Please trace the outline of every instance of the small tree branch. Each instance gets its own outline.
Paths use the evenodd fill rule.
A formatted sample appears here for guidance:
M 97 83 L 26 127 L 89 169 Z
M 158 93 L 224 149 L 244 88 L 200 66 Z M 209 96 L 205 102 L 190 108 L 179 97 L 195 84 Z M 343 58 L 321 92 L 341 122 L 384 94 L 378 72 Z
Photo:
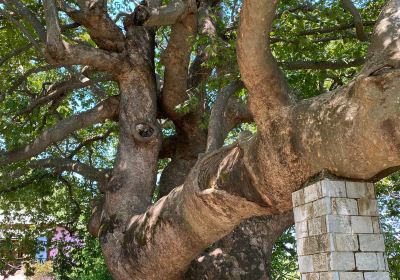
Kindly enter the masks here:
M 107 139 L 110 135 L 112 132 L 112 130 L 111 129 L 106 132 L 106 133 L 92 137 L 89 138 L 80 143 L 69 155 L 68 158 L 73 158 L 82 148 L 91 144 L 98 141 L 103 141 Z
M 61 96 L 65 95 L 69 91 L 76 89 L 84 88 L 93 85 L 99 81 L 104 81 L 110 78 L 108 77 L 102 77 L 92 80 L 88 79 L 83 82 L 79 79 L 74 78 L 67 81 L 63 81 L 50 85 L 46 92 L 46 94 L 37 98 L 37 99 L 33 100 L 29 106 L 21 111 L 16 115 L 20 115 L 29 113 L 36 108 Z
M 52 176 L 54 174 L 45 173 L 38 176 L 32 176 L 24 180 L 20 183 L 17 185 L 8 186 L 8 187 L 4 189 L 0 189 L 0 195 L 4 195 L 4 194 L 17 191 L 22 189 L 36 182 L 38 183 L 39 182 L 44 178 Z
M 28 159 L 37 155 L 42 152 L 50 145 L 66 138 L 73 132 L 91 125 L 105 121 L 107 119 L 115 118 L 118 112 L 118 97 L 114 96 L 102 102 L 92 109 L 77 115 L 68 118 L 61 121 L 57 124 L 44 132 L 40 135 L 30 144 L 20 149 L 13 151 L 2 153 L 0 156 L 0 166 L 2 166 L 19 161 Z
M 28 50 L 32 47 L 33 44 L 32 43 L 28 43 L 23 46 L 19 48 L 15 49 L 7 54 L 0 58 L 0 67 L 6 62 L 10 59 L 19 55 L 24 52 Z
M 341 3 L 344 9 L 351 13 L 353 17 L 354 24 L 356 28 L 356 30 L 357 38 L 361 41 L 368 41 L 368 35 L 365 33 L 362 19 L 361 15 L 351 0 L 341 0 Z
M 77 173 L 90 180 L 99 182 L 99 183 L 103 184 L 109 179 L 110 170 L 98 169 L 89 165 L 76 161 L 70 159 L 60 158 L 48 158 L 46 159 L 41 159 L 30 162 L 28 165 L 33 168 L 54 168 L 57 173 L 64 171 L 69 171 Z
M 337 32 L 349 29 L 355 27 L 354 22 L 352 23 L 350 23 L 338 26 L 329 27 L 325 27 L 307 30 L 302 31 L 296 34 L 296 36 L 300 36 L 313 35 L 330 33 Z M 374 21 L 366 21 L 362 24 L 365 26 L 374 26 L 376 22 Z
M 43 51 L 41 47 L 38 42 L 32 35 L 25 27 L 23 24 L 22 24 L 6 11 L 4 9 L 0 9 L 0 14 L 4 15 L 10 22 L 16 26 L 29 41 L 35 48 L 38 52 L 40 54 L 42 54 Z
M 22 16 L 25 20 L 29 22 L 38 35 L 40 41 L 44 43 L 46 40 L 46 33 L 45 29 L 41 23 L 35 15 L 26 7 L 18 0 L 5 0 L 5 4 L 6 2 L 10 7 L 11 5 L 16 8 L 15 11 Z
M 14 91 L 18 89 L 18 87 L 26 81 L 30 75 L 35 74 L 42 72 L 43 72 L 58 68 L 60 66 L 50 65 L 44 65 L 46 66 L 41 66 L 32 68 L 28 70 L 21 76 L 17 79 L 15 81 L 8 90 L 8 94 L 12 94 Z
M 240 81 L 236 81 L 221 90 L 221 92 L 218 96 L 212 108 L 208 128 L 208 132 L 207 145 L 206 152 L 212 152 L 223 146 L 225 138 L 224 130 L 225 130 L 223 116 L 228 103 L 229 98 L 237 91 L 243 88 L 243 83 Z
M 333 69 L 340 69 L 360 66 L 364 64 L 366 59 L 362 58 L 358 58 L 348 62 L 346 61 L 296 61 L 280 62 L 279 64 L 283 69 L 290 70 L 297 70 L 312 69 L 316 70 Z

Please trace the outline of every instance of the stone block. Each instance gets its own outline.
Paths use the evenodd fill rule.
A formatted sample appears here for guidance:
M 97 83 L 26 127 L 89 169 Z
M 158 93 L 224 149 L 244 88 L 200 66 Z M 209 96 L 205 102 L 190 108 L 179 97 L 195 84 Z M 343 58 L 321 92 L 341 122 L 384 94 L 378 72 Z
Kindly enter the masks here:
M 298 258 L 299 268 L 299 272 L 302 273 L 313 272 L 314 270 L 312 258 L 312 256 L 299 256 Z
M 328 215 L 326 217 L 327 232 L 334 233 L 351 233 L 350 216 L 329 215 Z
M 326 179 L 325 179 L 320 182 L 321 184 L 322 196 L 325 197 L 346 197 L 346 191 L 345 182 L 343 181 L 334 181 Z
M 326 221 L 326 220 L 325 216 L 320 216 L 322 217 L 319 217 L 308 220 L 308 232 L 309 236 L 311 236 L 323 234 L 327 232 Z
M 337 234 L 333 234 L 334 238 L 335 250 L 338 251 L 358 251 L 359 247 L 358 242 L 357 235 L 351 234 L 345 234 L 335 233 Z
M 340 280 L 364 280 L 362 272 L 340 272 L 339 274 Z
M 320 275 L 320 280 L 337 280 L 341 279 L 339 277 L 339 272 L 321 272 Z
M 341 271 L 351 271 L 355 269 L 355 265 L 354 254 L 353 252 L 331 252 L 330 255 L 330 269 L 336 271 L 336 270 Z
M 373 228 L 372 221 L 371 217 L 367 216 L 352 216 L 351 219 L 352 232 L 355 233 L 372 233 L 374 232 Z
M 305 280 L 320 280 L 319 273 L 308 273 L 306 274 L 302 274 L 302 278 L 300 279 Z
M 300 190 L 293 193 L 292 196 L 292 202 L 294 207 L 296 207 L 305 204 L 304 195 L 304 189 L 300 189 Z
M 356 262 L 356 266 L 357 270 L 362 271 L 373 271 L 378 269 L 378 262 L 377 258 L 376 253 L 356 253 L 355 256 Z
M 301 205 L 294 208 L 293 210 L 294 214 L 294 218 L 296 222 L 303 221 L 305 220 L 313 217 L 313 207 L 312 203 L 308 203 L 308 204 Z
M 316 254 L 312 255 L 314 271 L 316 272 L 329 271 L 329 258 L 328 253 L 319 253 L 321 254 Z
M 358 201 L 359 215 L 370 216 L 378 216 L 377 206 L 377 202 L 375 199 L 363 198 L 359 198 Z
M 320 182 L 317 182 L 313 184 L 304 188 L 304 195 L 305 203 L 313 202 L 314 201 L 322 197 L 321 185 Z
M 365 272 L 364 275 L 364 279 L 367 280 L 390 280 L 390 277 L 388 272 Z
M 299 255 L 310 255 L 318 253 L 327 252 L 333 250 L 334 246 L 333 244 L 334 244 L 332 235 L 326 234 L 322 234 L 324 235 L 319 235 L 306 237 L 298 240 L 297 243 L 297 251 Z
M 297 255 L 300 256 L 308 255 L 306 243 L 307 243 L 306 240 L 307 236 L 306 238 L 297 239 L 296 241 Z
M 367 251 L 384 252 L 385 250 L 384 239 L 382 234 L 359 234 L 360 250 L 363 251 Z
M 388 270 L 387 267 L 386 263 L 387 261 L 384 253 L 377 253 L 376 256 L 377 256 L 378 268 L 377 270 L 380 271 L 386 271 Z
M 295 224 L 296 238 L 303 238 L 308 236 L 307 220 L 303 220 L 305 221 L 296 222 Z
M 343 271 L 350 270 L 350 271 L 355 269 L 354 254 L 353 252 L 331 252 L 329 258 L 329 266 L 331 270 L 336 270 Z
M 325 197 L 327 198 L 322 198 L 317 200 L 313 202 L 313 214 L 312 212 L 313 217 L 319 217 L 325 215 L 332 214 L 332 211 L 331 198 Z
M 344 215 L 358 215 L 358 211 L 357 202 L 355 199 L 343 198 L 332 198 L 331 204 L 332 208 L 332 212 L 333 214 Z
M 375 191 L 375 187 L 373 183 L 366 183 L 367 191 L 366 196 L 370 198 L 375 199 L 376 197 Z
M 364 182 L 347 182 L 346 180 L 346 187 L 347 197 L 350 198 L 356 198 L 369 197 L 368 195 L 367 184 Z
M 372 225 L 374 234 L 375 233 L 381 233 L 381 231 L 379 219 L 378 217 L 371 217 Z

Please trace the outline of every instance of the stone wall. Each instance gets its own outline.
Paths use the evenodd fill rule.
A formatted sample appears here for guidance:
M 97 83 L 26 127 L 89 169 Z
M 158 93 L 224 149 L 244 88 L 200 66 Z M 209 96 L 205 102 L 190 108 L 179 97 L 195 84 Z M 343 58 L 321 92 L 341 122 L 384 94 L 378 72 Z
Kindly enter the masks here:
M 312 280 L 316 279 L 323 280 L 389 280 L 388 266 L 385 254 L 384 240 L 380 230 L 378 217 L 377 202 L 375 198 L 374 185 L 370 183 L 336 181 L 325 179 L 292 194 L 293 201 L 299 266 L 302 279 Z

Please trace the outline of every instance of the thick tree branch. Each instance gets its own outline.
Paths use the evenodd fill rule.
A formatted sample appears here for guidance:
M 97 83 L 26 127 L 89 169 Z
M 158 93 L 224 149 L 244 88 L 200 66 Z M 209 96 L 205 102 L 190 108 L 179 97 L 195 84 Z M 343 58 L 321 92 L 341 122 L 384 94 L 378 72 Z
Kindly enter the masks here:
M 176 23 L 172 28 L 170 39 L 167 48 L 162 55 L 161 61 L 165 66 L 164 83 L 161 101 L 163 110 L 173 121 L 182 116 L 182 114 L 176 111 L 176 107 L 188 98 L 188 69 L 192 47 L 192 43 L 190 39 L 196 35 L 197 29 L 196 14 L 188 14 L 183 20 Z
M 400 69 L 389 69 L 385 71 L 375 71 L 370 77 L 362 73 L 353 82 L 332 92 L 308 99 L 276 111 L 273 119 L 265 121 L 267 125 L 254 136 L 206 155 L 200 158 L 183 185 L 175 189 L 141 214 L 134 215 L 127 225 L 125 233 L 118 241 L 122 243 L 123 255 L 129 256 L 129 260 L 120 259 L 119 265 L 125 269 L 124 273 L 115 275 L 123 279 L 123 275 L 132 275 L 133 279 L 158 279 L 161 272 L 164 279 L 176 279 L 181 277 L 192 259 L 210 244 L 228 233 L 243 219 L 253 216 L 283 212 L 292 209 L 291 194 L 307 183 L 310 178 L 326 171 L 339 177 L 363 180 L 377 179 L 385 174 L 381 171 L 400 169 L 400 103 L 399 99 Z M 113 228 L 124 222 L 110 219 L 102 224 L 112 225 L 100 231 L 100 238 L 105 245 L 113 239 Z M 392 10 L 400 1 L 396 0 L 390 3 L 383 12 L 391 18 L 395 14 L 399 15 L 395 22 L 400 19 L 399 9 Z M 381 51 L 396 50 L 396 43 L 384 42 L 374 44 L 381 46 Z M 392 64 L 397 57 L 390 55 L 386 57 Z M 387 23 L 387 17 L 383 16 L 380 23 Z M 385 31 L 393 25 L 387 25 Z M 243 16 L 250 16 L 243 12 Z
M 356 30 L 357 38 L 361 41 L 368 41 L 368 37 L 364 30 L 363 22 L 362 19 L 361 15 L 351 0 L 341 0 L 341 5 L 342 3 L 343 8 L 352 14 L 354 23 Z
M 400 0 L 392 0 L 387 3 L 384 8 L 378 19 L 378 22 L 374 29 L 371 44 L 368 51 L 367 60 L 362 72 L 365 75 L 377 74 L 381 70 L 393 68 L 400 68 L 400 28 L 398 28 L 400 17 Z
M 272 115 L 283 107 L 291 104 L 288 87 L 282 73 L 280 71 L 270 49 L 269 34 L 271 30 L 276 8 L 278 4 L 278 0 L 268 1 L 244 0 L 241 12 L 237 45 L 238 62 L 243 81 L 249 91 L 249 95 L 250 107 L 255 117 L 257 122 L 265 118 L 267 114 Z
M 118 97 L 112 97 L 102 102 L 92 109 L 77 115 L 68 118 L 61 121 L 56 125 L 45 131 L 30 144 L 20 149 L 13 151 L 2 153 L 0 156 L 0 166 L 2 166 L 19 161 L 31 158 L 42 152 L 50 145 L 66 138 L 73 132 L 91 125 L 105 121 L 107 119 L 115 118 L 118 112 Z
M 144 214 L 132 217 L 127 227 L 123 248 L 130 257 L 131 264 L 129 274 L 135 279 L 158 279 L 162 270 L 164 279 L 178 279 L 182 277 L 191 261 L 195 257 L 207 246 L 232 230 L 241 220 L 250 217 L 247 215 L 260 215 L 270 213 L 271 209 L 256 204 L 257 198 L 249 194 L 248 200 L 238 195 L 245 193 L 249 183 L 246 171 L 241 162 L 243 154 L 238 146 L 222 149 L 200 160 L 186 180 L 185 185 L 177 188 L 168 195 L 162 198 Z M 241 189 L 231 189 L 232 180 L 241 181 Z M 100 236 L 105 240 L 110 233 L 101 231 Z M 179 247 L 179 251 L 170 249 Z M 162 265 L 168 260 L 168 266 Z M 169 239 L 167 247 L 165 241 Z M 235 176 L 231 171 L 235 170 Z M 180 206 L 176 208 L 178 202 Z
M 231 146 L 225 147 L 200 159 L 187 178 L 183 186 L 178 187 L 147 210 L 144 214 L 133 216 L 129 223 L 123 241 L 124 254 L 129 255 L 128 274 L 135 279 L 157 279 L 162 271 L 164 279 L 176 279 L 181 277 L 191 260 L 210 244 L 228 233 L 243 219 L 253 216 L 283 212 L 291 209 L 291 194 L 305 183 L 314 175 L 326 170 L 338 176 L 366 180 L 376 176 L 383 169 L 400 165 L 400 129 L 398 91 L 400 84 L 400 71 L 396 70 L 378 77 L 361 77 L 347 87 L 342 88 L 334 93 L 327 93 L 294 106 L 288 111 L 282 111 L 268 131 Z M 112 238 L 112 231 L 106 229 L 99 234 L 103 243 Z M 178 253 L 172 248 L 180 248 Z M 168 261 L 169 266 L 163 265 Z
M 210 249 L 192 262 L 188 271 L 185 275 L 185 280 L 227 279 L 253 279 L 272 280 L 271 275 L 272 252 L 275 241 L 281 236 L 284 231 L 294 223 L 292 210 L 281 215 L 255 217 L 244 221 L 238 226 L 228 235 L 212 245 Z M 240 269 L 231 269 L 239 266 Z
M 97 4 L 88 8 L 86 7 L 78 11 L 76 10 L 66 10 L 67 13 L 73 20 L 86 28 L 90 36 L 99 48 L 109 51 L 118 52 L 122 52 L 125 47 L 125 41 L 124 36 L 121 30 L 110 17 L 107 11 L 106 3 L 103 3 L 103 1 L 98 1 Z
M 190 0 L 173 0 L 166 5 L 155 8 L 151 8 L 143 6 L 138 6 L 135 11 L 136 16 L 139 23 L 145 26 L 158 26 L 173 25 L 184 18 L 187 15 L 191 13 L 195 13 L 197 9 L 196 1 Z
M 46 50 L 47 54 L 47 58 L 51 64 L 55 64 L 76 65 L 74 64 L 88 65 L 92 66 L 98 70 L 103 71 L 115 71 L 120 69 L 126 64 L 119 54 L 106 51 L 83 45 L 73 45 L 62 40 L 59 24 L 58 23 L 57 10 L 54 4 L 53 0 L 45 0 L 44 3 L 47 31 Z
M 177 138 L 174 134 L 174 136 L 166 137 L 162 139 L 162 143 L 161 148 L 159 153 L 159 157 L 160 159 L 165 158 L 172 158 L 175 153 L 177 142 Z

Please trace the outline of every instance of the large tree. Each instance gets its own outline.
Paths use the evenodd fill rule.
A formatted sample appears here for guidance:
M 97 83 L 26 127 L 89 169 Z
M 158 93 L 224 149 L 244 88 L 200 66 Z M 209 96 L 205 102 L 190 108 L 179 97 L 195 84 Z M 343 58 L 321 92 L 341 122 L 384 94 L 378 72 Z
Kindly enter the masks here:
M 3 181 L 18 182 L 2 189 L 2 193 L 15 192 L 31 183 L 50 176 L 52 180 L 64 180 L 65 171 L 73 172 L 95 182 L 103 195 L 95 204 L 89 224 L 89 231 L 99 238 L 106 263 L 114 279 L 269 279 L 272 246 L 277 237 L 293 223 L 291 211 L 291 194 L 316 178 L 327 175 L 358 180 L 375 181 L 397 170 L 400 165 L 400 0 L 391 0 L 382 7 L 380 1 L 359 1 L 359 7 L 348 0 L 335 2 L 258 0 L 229 1 L 207 0 L 147 0 L 118 8 L 103 0 L 78 1 L 48 0 L 38 1 L 2 0 L 0 6 L 1 23 L 8 52 L 1 57 L 0 64 L 12 61 L 7 68 L 10 79 L 3 79 L 2 98 L 2 153 L 0 159 Z M 247 122 L 255 122 L 256 132 L 243 131 L 232 141 L 225 142 L 231 130 Z M 118 134 L 116 156 L 100 145 Z M 320 70 L 299 77 L 295 71 Z M 318 83 L 312 91 L 304 76 Z M 157 177 L 160 164 L 164 167 L 161 176 Z M 21 60 L 32 65 L 22 67 Z

